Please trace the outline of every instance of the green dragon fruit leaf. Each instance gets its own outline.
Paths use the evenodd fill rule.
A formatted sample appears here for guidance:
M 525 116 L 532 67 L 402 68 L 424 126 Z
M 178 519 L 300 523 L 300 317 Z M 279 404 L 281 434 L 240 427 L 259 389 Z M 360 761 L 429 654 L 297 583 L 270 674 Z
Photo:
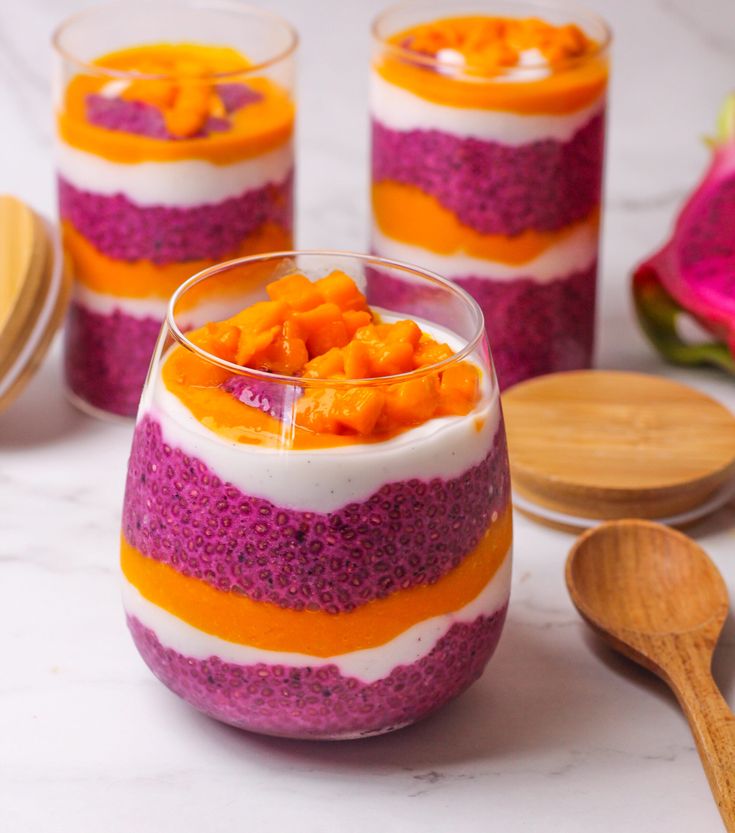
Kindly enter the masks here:
M 689 314 L 668 295 L 657 280 L 654 273 L 641 268 L 636 271 L 634 282 L 634 294 L 637 317 L 644 332 L 650 341 L 667 361 L 681 366 L 714 366 L 735 374 L 735 358 L 725 344 L 714 340 L 700 343 L 689 343 L 682 338 L 677 325 L 681 317 Z

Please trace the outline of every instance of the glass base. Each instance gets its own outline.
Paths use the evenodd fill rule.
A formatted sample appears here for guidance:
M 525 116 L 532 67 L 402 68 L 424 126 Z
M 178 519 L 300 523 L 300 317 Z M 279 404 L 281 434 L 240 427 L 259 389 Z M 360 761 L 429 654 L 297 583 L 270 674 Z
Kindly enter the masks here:
M 134 421 L 135 416 L 125 416 L 100 409 L 84 400 L 72 391 L 68 386 L 64 385 L 63 390 L 66 399 L 77 409 L 87 415 L 100 420 L 120 424 L 129 424 Z

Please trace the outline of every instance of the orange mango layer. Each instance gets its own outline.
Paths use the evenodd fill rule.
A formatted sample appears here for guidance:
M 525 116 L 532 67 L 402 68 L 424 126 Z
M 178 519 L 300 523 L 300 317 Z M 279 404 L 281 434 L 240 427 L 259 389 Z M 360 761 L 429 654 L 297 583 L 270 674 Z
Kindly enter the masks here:
M 417 324 L 408 320 L 385 324 L 375 321 L 363 295 L 346 273 L 335 271 L 315 283 L 297 272 L 266 285 L 271 300 L 257 303 L 224 321 L 213 322 L 188 334 L 190 340 L 210 354 L 243 367 L 305 379 L 336 380 L 378 379 L 426 369 L 412 378 L 386 385 L 345 386 L 307 385 L 302 395 L 290 388 L 295 398 L 283 422 L 239 401 L 219 387 L 231 374 L 183 347 L 175 348 L 166 360 L 161 374 L 165 385 L 209 428 L 240 442 L 302 448 L 341 444 L 338 438 L 385 439 L 434 417 L 468 414 L 479 400 L 479 371 L 469 362 L 455 363 L 435 373 L 428 368 L 452 356 L 452 350 L 421 331 Z
M 146 599 L 199 630 L 228 641 L 265 650 L 301 653 L 324 658 L 383 645 L 418 623 L 434 617 L 455 612 L 469 603 L 484 589 L 503 563 L 511 544 L 511 513 L 508 509 L 488 530 L 476 548 L 453 570 L 436 583 L 398 591 L 386 598 L 373 600 L 348 613 L 332 614 L 321 611 L 296 611 L 265 602 L 254 601 L 237 593 L 221 591 L 196 578 L 185 576 L 166 564 L 144 556 L 123 538 L 121 542 L 121 566 L 125 577 Z
M 155 106 L 161 110 L 168 129 L 178 138 L 168 141 L 112 130 L 90 124 L 86 118 L 86 99 L 89 94 L 98 93 L 112 78 L 104 76 L 79 74 L 73 78 L 67 87 L 62 108 L 57 117 L 59 135 L 67 144 L 118 163 L 161 162 L 201 159 L 223 165 L 254 157 L 280 146 L 290 138 L 293 132 L 295 110 L 293 102 L 287 91 L 265 77 L 248 77 L 248 60 L 231 49 L 190 44 L 158 44 L 125 49 L 99 58 L 94 63 L 98 66 L 118 71 L 166 75 L 164 79 L 144 79 L 133 81 L 122 94 L 124 98 Z M 231 129 L 198 138 L 193 137 L 209 116 L 220 117 L 225 115 L 223 106 L 216 93 L 215 84 L 220 83 L 244 83 L 263 97 L 230 115 Z M 230 73 L 243 71 L 243 75 L 210 80 L 213 73 Z
M 549 248 L 561 242 L 575 232 L 580 226 L 589 225 L 596 231 L 599 223 L 599 211 L 578 223 L 569 225 L 558 231 L 538 231 L 530 229 L 514 236 L 483 234 L 461 223 L 453 212 L 446 208 L 433 196 L 425 193 L 419 187 L 384 180 L 374 185 L 372 191 L 372 205 L 374 219 L 381 232 L 387 237 L 443 255 L 463 254 L 513 266 L 520 266 L 533 260 Z
M 204 259 L 160 265 L 144 260 L 130 262 L 113 259 L 101 253 L 67 221 L 62 223 L 63 242 L 73 264 L 74 277 L 84 286 L 96 292 L 117 297 L 138 299 L 147 298 L 168 299 L 183 281 L 200 271 L 216 264 L 219 260 Z M 266 223 L 258 230 L 244 239 L 236 251 L 229 256 L 234 257 L 291 249 L 292 244 L 291 234 L 276 224 Z M 176 311 L 181 311 L 199 302 L 196 288 L 183 299 Z M 242 290 L 242 284 L 236 289 Z
M 573 112 L 592 103 L 605 91 L 608 78 L 607 59 L 598 53 L 598 44 L 573 25 L 556 27 L 539 20 L 478 16 L 442 19 L 405 30 L 391 37 L 388 43 L 433 59 L 441 49 L 451 49 L 464 55 L 466 69 L 458 74 L 443 73 L 387 50 L 376 60 L 376 69 L 385 80 L 437 104 L 459 107 L 506 111 L 521 114 L 563 114 Z M 551 73 L 543 79 L 504 81 L 498 76 L 516 67 L 521 50 L 536 48 L 545 55 Z

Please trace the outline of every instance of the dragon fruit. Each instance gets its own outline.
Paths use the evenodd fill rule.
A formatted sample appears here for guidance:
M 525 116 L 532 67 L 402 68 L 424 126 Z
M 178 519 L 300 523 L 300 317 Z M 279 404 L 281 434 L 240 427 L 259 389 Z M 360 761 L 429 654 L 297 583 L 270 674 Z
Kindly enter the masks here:
M 302 389 L 276 383 L 260 382 L 254 379 L 234 375 L 223 383 L 222 388 L 244 404 L 259 409 L 264 413 L 277 419 L 282 420 L 288 417 L 295 402 L 302 395 Z
M 735 374 L 735 92 L 727 98 L 719 118 L 717 136 L 710 141 L 713 157 L 702 182 L 686 203 L 677 219 L 672 237 L 665 246 L 636 269 L 633 278 L 633 294 L 638 318 L 645 333 L 666 360 L 683 365 L 715 365 Z M 682 334 L 683 316 L 691 317 L 703 332 L 703 339 L 693 342 Z

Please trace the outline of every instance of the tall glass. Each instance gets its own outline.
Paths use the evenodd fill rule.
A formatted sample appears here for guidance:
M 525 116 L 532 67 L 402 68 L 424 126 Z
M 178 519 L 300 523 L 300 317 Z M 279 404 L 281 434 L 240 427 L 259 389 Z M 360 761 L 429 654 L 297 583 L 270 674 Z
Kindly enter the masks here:
M 198 709 L 226 723 L 265 734 L 318 739 L 354 738 L 391 731 L 416 721 L 451 700 L 480 676 L 501 635 L 510 589 L 512 525 L 507 454 L 499 395 L 478 305 L 461 289 L 428 272 L 366 256 L 332 252 L 276 253 L 234 261 L 205 271 L 185 283 L 175 294 L 154 353 L 138 417 L 129 464 L 122 527 L 122 562 L 125 607 L 130 631 L 145 662 L 163 683 Z M 338 269 L 350 276 L 371 302 L 369 276 L 375 269 L 404 285 L 402 296 L 388 309 L 378 310 L 384 321 L 410 318 L 456 352 L 418 370 L 380 378 L 310 378 L 279 375 L 242 367 L 203 349 L 186 335 L 185 328 L 228 317 L 266 296 L 265 284 L 298 271 L 316 280 Z M 341 397 L 361 403 L 446 380 L 469 362 L 478 373 L 477 394 L 469 411 L 433 417 L 389 436 L 360 436 L 303 427 L 304 406 Z
M 293 246 L 294 105 L 294 63 L 297 38 L 290 25 L 276 16 L 227 0 L 164 0 L 154 3 L 126 1 L 95 7 L 62 23 L 53 38 L 56 55 L 55 100 L 59 209 L 65 249 L 73 269 L 75 288 L 66 330 L 65 372 L 68 391 L 74 402 L 90 412 L 134 416 L 151 355 L 171 294 L 182 282 L 204 268 L 231 257 L 287 248 Z
M 501 388 L 543 373 L 590 367 L 593 360 L 596 286 L 610 33 L 602 19 L 564 4 L 502 0 L 416 0 L 388 9 L 373 23 L 374 49 L 371 72 L 373 252 L 419 264 L 454 280 L 476 298 L 483 310 Z

